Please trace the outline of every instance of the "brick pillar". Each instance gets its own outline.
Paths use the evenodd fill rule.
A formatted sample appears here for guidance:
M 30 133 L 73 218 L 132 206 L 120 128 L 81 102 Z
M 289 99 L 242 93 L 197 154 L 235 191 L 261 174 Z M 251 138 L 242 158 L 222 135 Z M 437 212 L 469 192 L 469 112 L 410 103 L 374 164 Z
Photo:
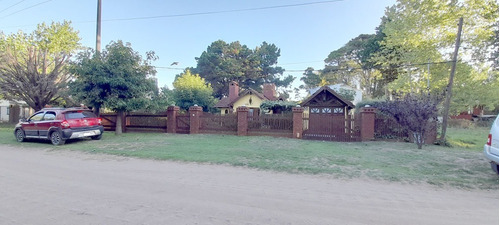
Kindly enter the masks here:
M 377 109 L 370 107 L 364 107 L 362 108 L 361 109 L 361 140 L 364 141 L 374 140 L 375 116 L 375 110 Z
M 293 117 L 293 138 L 302 139 L 303 129 L 303 114 L 304 108 L 300 107 L 294 107 L 293 109 L 292 107 Z
M 176 133 L 176 119 L 178 112 L 181 109 L 177 106 L 169 106 L 167 109 L 167 128 L 166 132 L 169 133 Z
M 237 135 L 240 136 L 246 136 L 248 133 L 248 113 L 249 109 L 247 107 L 243 106 L 237 108 Z
M 202 110 L 203 108 L 196 105 L 195 106 L 191 106 L 189 109 L 190 123 L 190 134 L 197 134 L 199 133 L 200 125 L 200 117 L 203 112 Z
M 437 125 L 437 121 L 434 121 L 431 129 L 427 131 L 426 135 L 425 136 L 425 144 L 431 145 L 435 143 L 437 139 L 437 129 L 438 129 Z

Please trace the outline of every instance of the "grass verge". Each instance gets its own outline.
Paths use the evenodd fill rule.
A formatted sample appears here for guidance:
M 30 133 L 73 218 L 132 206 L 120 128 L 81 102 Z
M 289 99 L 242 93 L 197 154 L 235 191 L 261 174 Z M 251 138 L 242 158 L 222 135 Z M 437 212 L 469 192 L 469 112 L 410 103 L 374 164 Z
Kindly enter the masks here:
M 282 138 L 264 137 L 244 137 L 225 135 L 188 135 L 157 133 L 126 133 L 121 136 L 117 136 L 110 132 L 105 132 L 102 140 L 98 141 L 87 140 L 69 141 L 64 146 L 53 146 L 48 142 L 31 141 L 17 144 L 13 134 L 13 125 L 0 125 L 0 145 L 20 146 L 26 148 L 36 147 L 53 150 L 68 150 L 160 160 L 167 160 L 230 165 L 282 172 L 326 175 L 341 179 L 362 178 L 413 184 L 426 183 L 442 187 L 455 187 L 467 189 L 498 189 L 498 176 L 492 172 L 487 161 L 482 154 L 482 147 L 487 130 L 473 132 L 469 130 L 465 131 L 455 128 L 449 130 L 450 139 L 457 142 L 468 143 L 468 146 L 456 145 L 452 148 L 437 146 L 426 146 L 419 151 L 414 143 L 374 142 L 347 143 L 312 141 Z

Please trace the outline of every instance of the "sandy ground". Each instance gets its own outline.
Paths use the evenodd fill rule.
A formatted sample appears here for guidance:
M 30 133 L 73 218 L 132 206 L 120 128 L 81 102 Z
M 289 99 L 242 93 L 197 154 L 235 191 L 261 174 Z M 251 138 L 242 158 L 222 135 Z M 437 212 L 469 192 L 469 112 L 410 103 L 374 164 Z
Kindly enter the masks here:
M 190 224 L 421 224 L 499 224 L 499 190 L 492 191 L 441 189 L 426 185 L 409 185 L 362 180 L 338 180 L 326 177 L 284 174 L 233 167 L 134 159 L 102 155 L 97 155 L 66 151 L 46 151 L 41 143 L 41 149 L 19 149 L 0 144 L 0 224 Z

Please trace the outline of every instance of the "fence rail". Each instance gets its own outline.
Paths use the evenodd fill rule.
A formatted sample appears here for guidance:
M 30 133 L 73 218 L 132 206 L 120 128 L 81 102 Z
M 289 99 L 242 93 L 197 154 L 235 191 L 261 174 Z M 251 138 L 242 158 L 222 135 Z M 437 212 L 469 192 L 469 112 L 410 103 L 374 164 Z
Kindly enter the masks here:
M 393 118 L 379 114 L 376 114 L 375 120 L 374 135 L 376 139 L 395 140 L 401 140 L 408 139 L 408 132 L 397 123 Z
M 256 116 L 251 116 L 247 117 L 248 127 L 247 126 L 248 131 L 248 135 L 255 136 L 266 136 L 285 137 L 289 137 L 289 138 L 293 137 L 293 114 L 277 114 L 275 115 L 267 114 Z
M 200 132 L 205 133 L 234 133 L 234 135 L 237 131 L 237 115 L 235 114 L 224 114 L 226 115 L 217 114 L 203 113 L 200 117 Z
M 310 114 L 297 110 L 289 114 L 278 114 L 248 115 L 248 111 L 242 110 L 237 113 L 223 115 L 206 113 L 195 107 L 187 112 L 179 111 L 178 107 L 172 106 L 166 112 L 154 114 L 148 113 L 126 113 L 123 118 L 124 132 L 131 131 L 141 131 L 166 132 L 190 134 L 203 133 L 217 133 L 221 134 L 266 136 L 293 137 L 308 139 L 349 142 L 374 139 L 383 140 L 391 139 L 402 140 L 408 140 L 408 133 L 392 119 L 375 113 L 373 117 L 373 110 L 366 112 L 367 117 L 362 117 L 363 111 L 355 116 L 349 115 L 340 115 L 329 112 Z M 103 113 L 101 116 L 105 130 L 112 131 L 116 129 L 117 113 Z M 195 124 L 200 127 L 190 127 Z M 361 134 L 363 128 L 363 137 Z
M 126 130 L 141 131 L 160 131 L 165 132 L 167 128 L 167 114 L 165 113 L 151 114 L 153 113 L 127 113 L 125 116 L 125 123 L 123 124 Z M 103 113 L 99 116 L 103 119 L 102 121 L 104 128 L 109 131 L 114 131 L 116 128 L 117 113 Z
M 291 132 L 293 129 L 293 118 L 291 114 L 285 114 L 283 115 L 279 114 L 277 115 L 266 114 L 258 116 L 248 116 L 248 131 L 258 131 L 269 132 L 273 131 L 278 132 Z
M 101 113 L 100 116 L 102 119 L 102 124 L 103 126 L 106 131 L 114 131 L 116 128 L 116 120 L 117 116 L 116 113 Z

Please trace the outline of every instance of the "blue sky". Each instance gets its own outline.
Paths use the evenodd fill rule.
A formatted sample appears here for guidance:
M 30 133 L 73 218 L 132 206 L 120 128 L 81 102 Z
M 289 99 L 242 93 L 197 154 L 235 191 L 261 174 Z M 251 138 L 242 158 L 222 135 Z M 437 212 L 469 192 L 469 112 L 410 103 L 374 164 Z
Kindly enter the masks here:
M 167 1 L 157 0 L 102 0 L 102 48 L 113 40 L 121 40 L 131 43 L 133 48 L 144 56 L 146 51 L 154 50 L 160 59 L 153 63 L 159 67 L 157 75 L 159 86 L 167 85 L 171 87 L 175 75 L 181 73 L 183 68 L 196 66 L 195 57 L 199 57 L 204 50 L 213 42 L 220 39 L 229 42 L 237 41 L 253 49 L 264 41 L 274 44 L 281 49 L 281 56 L 278 60 L 278 64 L 286 69 L 285 74 L 297 77 L 293 85 L 297 86 L 301 84 L 300 77 L 307 67 L 322 69 L 324 65 L 323 61 L 330 52 L 339 48 L 360 34 L 371 34 L 379 24 L 386 7 L 395 4 L 396 0 L 339 0 L 335 1 L 315 0 L 254 0 L 250 1 L 224 0 L 203 1 L 199 0 Z M 0 0 L 0 29 L 5 35 L 22 30 L 28 33 L 35 29 L 36 23 L 69 20 L 80 35 L 82 45 L 94 48 L 95 44 L 97 0 Z M 229 11 L 270 7 L 267 9 L 231 12 L 202 15 L 185 15 L 199 13 Z M 315 2 L 324 2 L 298 6 L 272 8 L 276 6 L 292 5 Z M 154 16 L 171 16 L 151 19 L 132 19 Z M 175 66 L 170 66 L 172 62 L 180 62 Z

